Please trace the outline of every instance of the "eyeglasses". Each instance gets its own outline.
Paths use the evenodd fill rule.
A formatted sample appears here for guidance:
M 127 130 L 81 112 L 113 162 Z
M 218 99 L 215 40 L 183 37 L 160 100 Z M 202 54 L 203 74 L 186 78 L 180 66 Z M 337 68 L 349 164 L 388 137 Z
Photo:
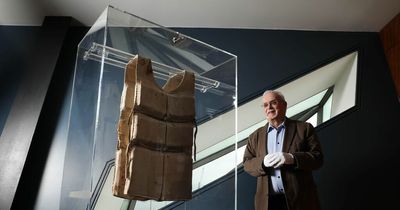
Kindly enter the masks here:
M 261 104 L 261 107 L 266 108 L 272 106 L 274 107 L 278 105 L 279 103 L 279 101 L 277 100 L 273 100 L 268 103 L 269 102 L 267 102 L 263 104 Z

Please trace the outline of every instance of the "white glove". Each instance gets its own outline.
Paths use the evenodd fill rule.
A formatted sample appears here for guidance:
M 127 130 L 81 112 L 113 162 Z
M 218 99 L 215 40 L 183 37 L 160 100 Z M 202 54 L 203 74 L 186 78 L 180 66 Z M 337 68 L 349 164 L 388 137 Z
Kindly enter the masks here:
M 266 155 L 263 162 L 266 168 L 267 167 L 272 167 L 276 168 L 280 167 L 284 164 L 294 164 L 294 158 L 292 154 L 288 153 L 281 152 L 277 152 L 275 153 L 271 153 Z

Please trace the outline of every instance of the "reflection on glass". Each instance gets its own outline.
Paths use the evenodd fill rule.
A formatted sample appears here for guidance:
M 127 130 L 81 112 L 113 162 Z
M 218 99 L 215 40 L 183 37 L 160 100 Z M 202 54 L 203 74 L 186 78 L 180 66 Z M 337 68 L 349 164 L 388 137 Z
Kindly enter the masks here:
M 196 122 L 198 126 L 198 132 L 196 142 L 198 153 L 230 137 L 229 144 L 233 146 L 236 142 L 235 112 L 236 108 L 236 56 L 225 51 L 212 46 L 118 9 L 108 6 L 79 44 L 75 70 L 68 135 L 68 140 L 65 161 L 60 203 L 60 209 L 64 210 L 98 209 L 158 209 L 171 202 L 139 201 L 130 201 L 112 196 L 111 187 L 114 172 L 117 137 L 117 123 L 119 118 L 121 95 L 124 83 L 124 69 L 127 62 L 134 54 L 151 59 L 156 82 L 161 88 L 167 79 L 180 71 L 186 70 L 194 73 L 196 78 L 195 90 L 196 110 Z M 208 181 L 220 178 L 206 173 L 199 176 L 200 172 L 206 170 L 197 167 L 193 173 L 193 191 Z M 230 171 L 235 168 L 235 161 L 225 164 Z M 231 191 L 232 197 L 231 203 L 235 203 L 235 191 Z M 201 177 L 201 182 L 195 177 Z M 216 134 L 210 137 L 211 132 Z

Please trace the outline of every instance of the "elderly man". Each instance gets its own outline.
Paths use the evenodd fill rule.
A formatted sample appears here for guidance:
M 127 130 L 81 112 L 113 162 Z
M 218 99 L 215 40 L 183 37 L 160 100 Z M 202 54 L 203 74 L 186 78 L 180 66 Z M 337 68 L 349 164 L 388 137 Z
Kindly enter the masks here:
M 312 125 L 308 123 L 292 120 L 286 117 L 287 102 L 281 92 L 268 90 L 263 93 L 263 104 L 264 112 L 268 121 L 266 125 L 258 129 L 249 136 L 243 160 L 244 170 L 253 176 L 257 177 L 257 188 L 255 198 L 255 210 L 278 210 L 282 209 L 291 210 L 320 210 L 320 205 L 315 184 L 312 175 L 312 171 L 321 167 L 323 163 L 323 156 L 320 143 Z

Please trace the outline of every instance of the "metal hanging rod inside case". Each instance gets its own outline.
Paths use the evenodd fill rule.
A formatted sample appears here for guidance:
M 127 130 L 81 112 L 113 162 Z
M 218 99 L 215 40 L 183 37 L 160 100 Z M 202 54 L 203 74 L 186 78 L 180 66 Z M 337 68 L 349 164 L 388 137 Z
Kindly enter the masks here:
M 120 50 L 93 42 L 92 46 L 89 50 L 85 52 L 84 56 L 84 60 L 93 60 L 101 62 L 104 57 L 104 63 L 121 68 L 125 68 L 130 59 L 134 57 L 134 54 L 130 54 Z M 183 72 L 183 70 L 152 61 L 153 72 L 156 78 L 166 80 L 175 75 L 179 73 Z M 204 93 L 208 91 L 216 93 L 221 92 L 214 89 L 217 88 L 222 84 L 215 80 L 196 74 L 195 75 L 195 88 Z

